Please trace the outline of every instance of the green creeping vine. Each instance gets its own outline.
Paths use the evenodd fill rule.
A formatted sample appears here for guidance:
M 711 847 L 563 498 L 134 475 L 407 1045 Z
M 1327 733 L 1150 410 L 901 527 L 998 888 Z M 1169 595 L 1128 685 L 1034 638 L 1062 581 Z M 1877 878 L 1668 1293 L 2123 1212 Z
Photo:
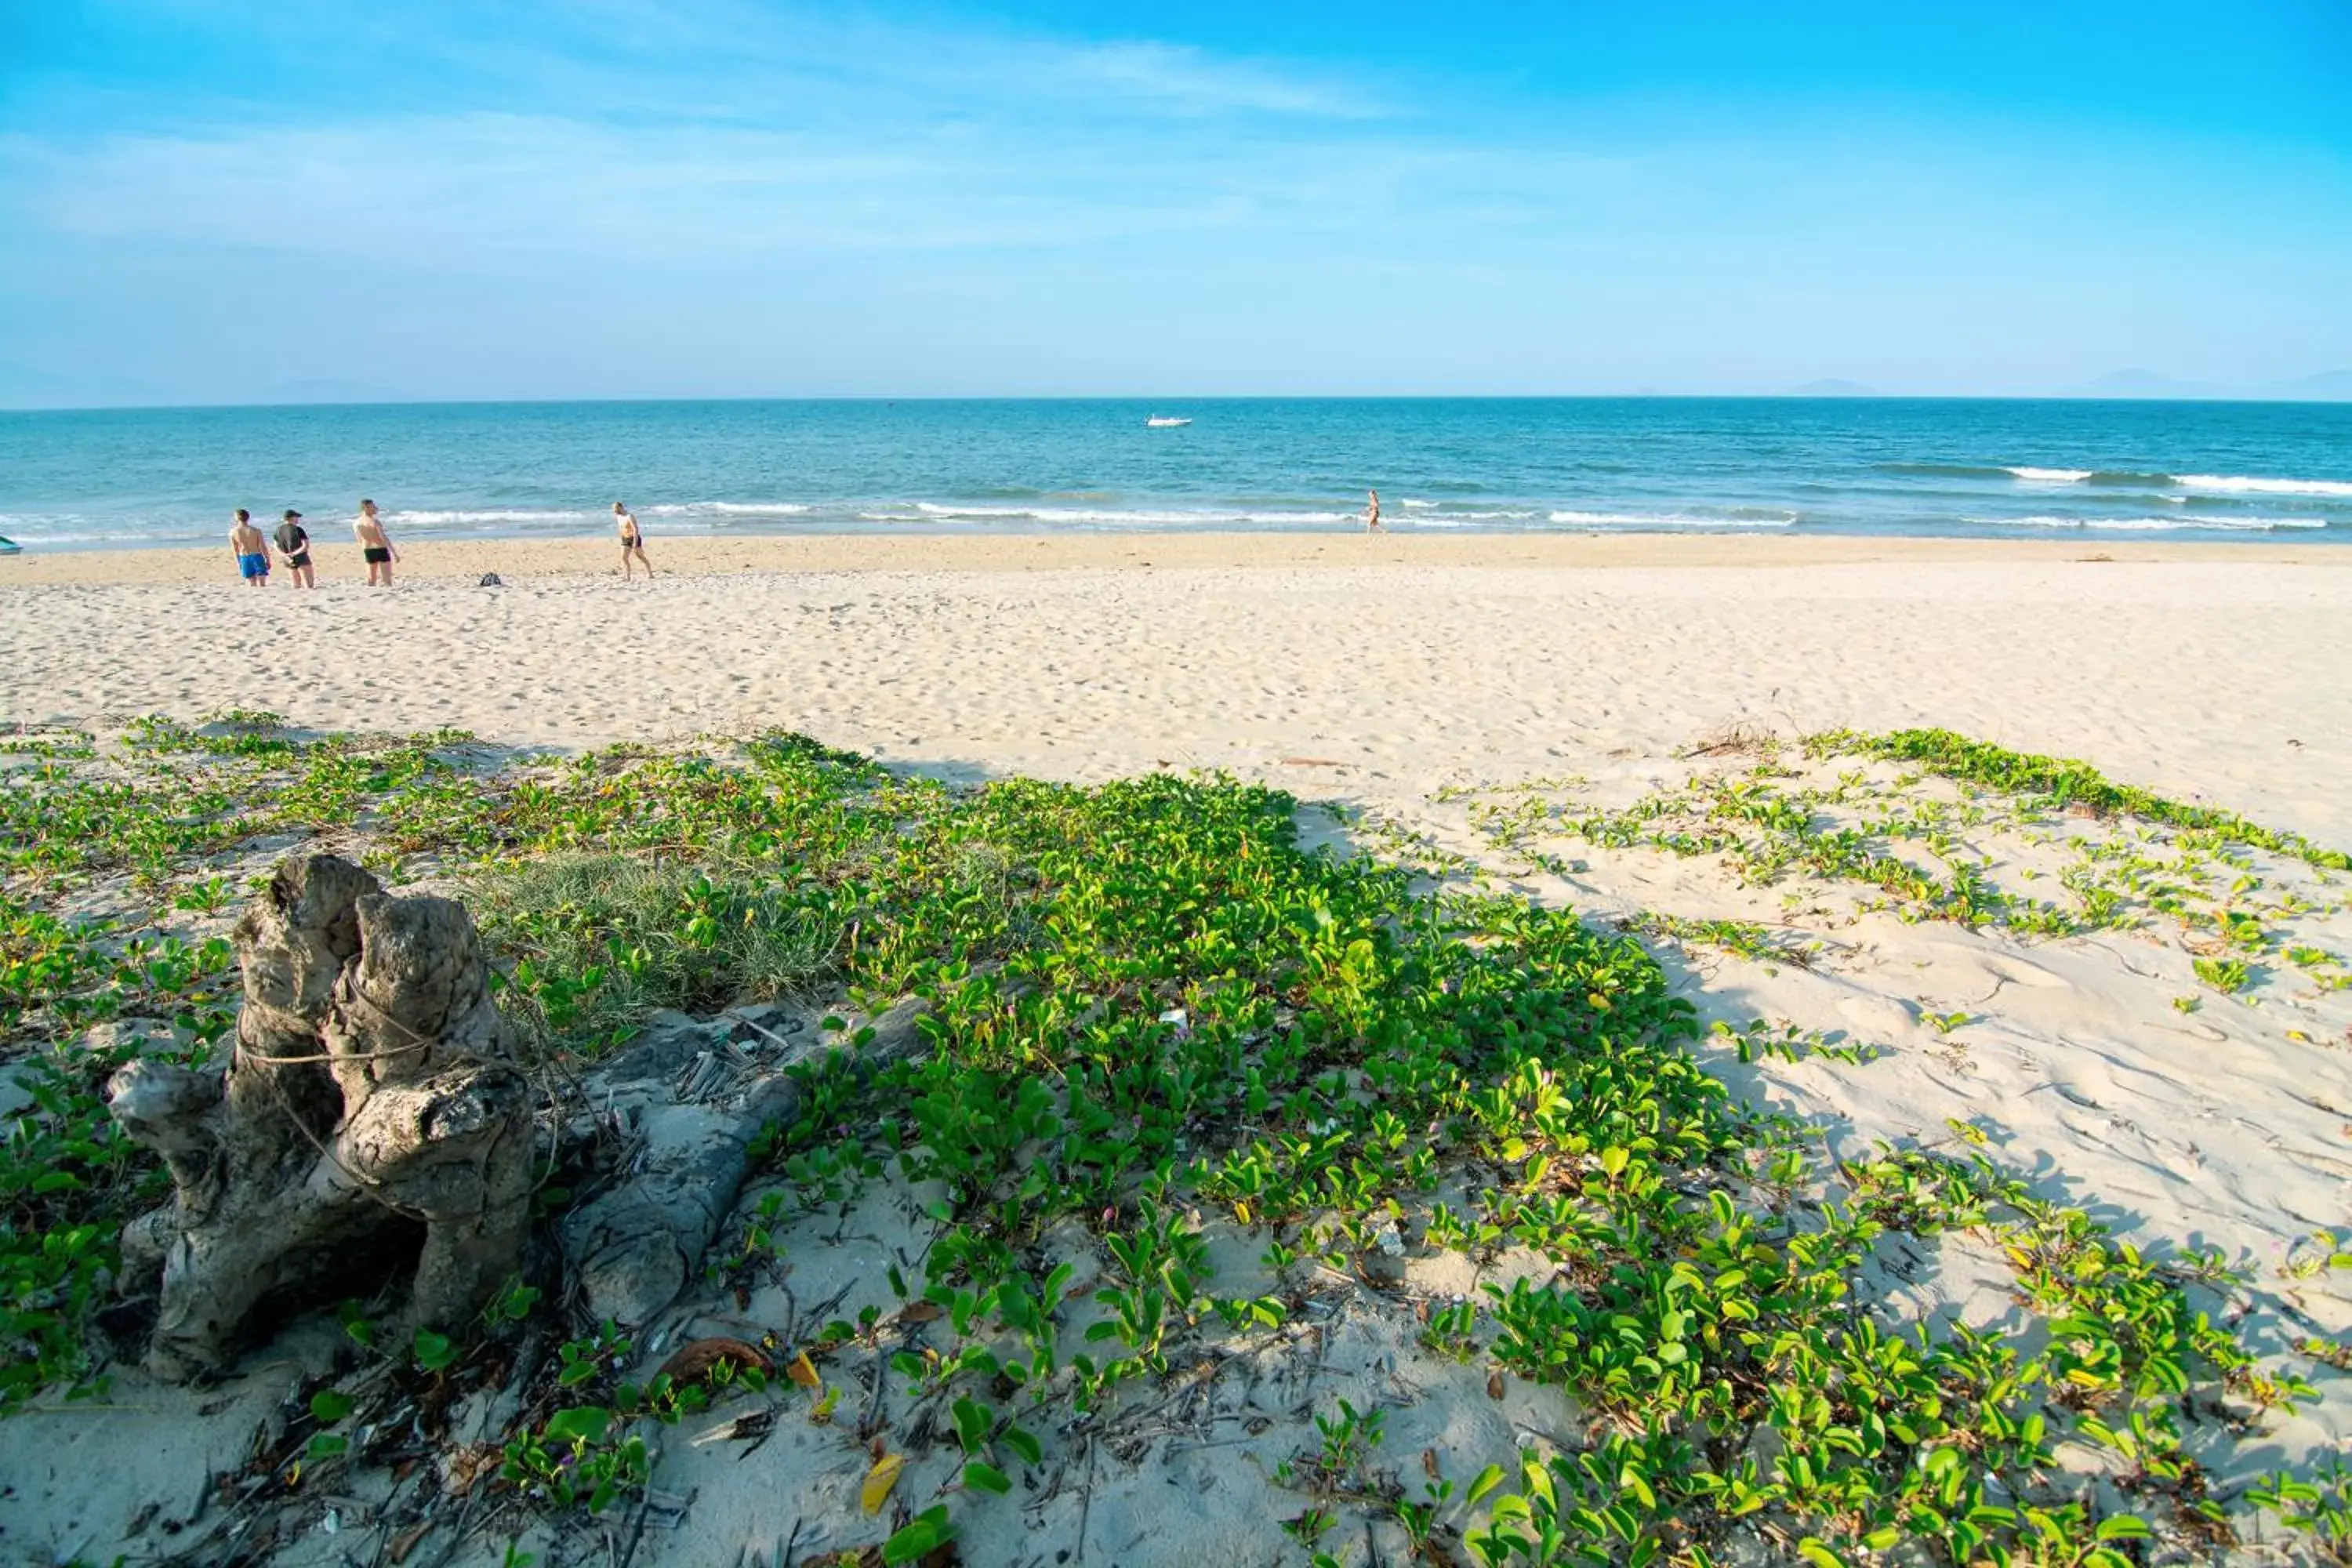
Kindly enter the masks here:
M 2078 806 L 2100 816 L 2126 816 L 2206 836 L 2211 842 L 2263 849 L 2294 857 L 2322 869 L 2352 870 L 2352 854 L 2318 846 L 2299 834 L 2267 828 L 2225 810 L 2175 802 L 2138 787 L 2113 783 L 2089 763 L 2021 753 L 1941 729 L 1899 731 L 1879 737 L 1842 731 L 1807 738 L 1806 748 L 1815 755 L 1862 754 L 1917 764 L 1943 776 L 2010 795 L 2038 797 L 2057 807 Z
M 457 741 L 297 740 L 248 714 L 203 731 L 152 722 L 104 764 L 44 756 L 23 765 L 77 837 L 55 848 L 41 808 L 0 815 L 5 886 L 10 1047 L 62 1058 L 57 1092 L 17 1118 L 5 1152 L 12 1402 L 84 1371 L 71 1352 L 121 1220 L 154 1191 L 155 1171 L 113 1139 L 97 1098 L 106 1064 L 64 1057 L 71 1028 L 116 1012 L 185 1016 L 194 1051 L 226 1027 L 225 954 L 210 947 L 131 946 L 59 914 L 58 893 L 106 875 L 216 905 L 217 857 L 254 834 L 314 819 L 359 826 L 388 870 L 418 858 L 470 879 L 517 1021 L 543 1051 L 590 1056 L 623 1040 L 646 1008 L 820 986 L 870 1012 L 909 994 L 928 1000 L 929 1055 L 865 1078 L 832 1056 L 804 1065 L 806 1111 L 761 1144 L 787 1194 L 751 1215 L 738 1268 L 757 1267 L 793 1207 L 825 1203 L 889 1168 L 940 1193 L 920 1287 L 890 1271 L 904 1309 L 825 1326 L 807 1352 L 877 1359 L 951 1420 L 962 1480 L 893 1541 L 911 1555 L 1042 1459 L 1042 1445 L 1000 1405 L 1087 1408 L 1156 1379 L 1205 1339 L 1273 1332 L 1351 1275 L 1377 1305 L 1416 1248 L 1542 1260 L 1427 1317 L 1432 1350 L 1560 1389 L 1559 1452 L 1497 1457 L 1461 1488 L 1439 1476 L 1417 1502 L 1369 1464 L 1384 1416 L 1342 1405 L 1290 1476 L 1314 1496 L 1293 1532 L 1311 1543 L 1348 1509 L 1453 1540 L 1478 1563 L 1717 1562 L 1755 1543 L 1822 1564 L 1902 1550 L 1910 1561 L 2124 1566 L 2149 1528 L 2221 1531 L 2179 1424 L 2223 1395 L 2273 1409 L 2307 1391 L 2259 1374 L 2237 1343 L 2188 1304 L 2220 1265 L 2156 1265 L 1975 1161 L 1895 1151 L 1839 1171 L 1801 1127 L 1741 1107 L 1695 1056 L 1696 1015 L 1638 942 L 1560 911 L 1482 892 L 1421 892 L 1406 869 L 1298 848 L 1289 796 L 1221 778 L 1146 777 L 1086 789 L 1015 779 L 960 791 L 784 734 L 683 751 L 620 748 L 482 774 L 447 753 Z M 647 1483 L 635 1418 L 676 1419 L 708 1391 L 619 1382 L 622 1349 L 610 1334 L 572 1342 L 503 1445 L 503 1483 L 542 1507 L 604 1506 Z M 1857 1289 L 1886 1235 L 1971 1231 L 2002 1249 L 2046 1338 L 1882 1324 Z M 1272 1291 L 1218 1297 L 1206 1228 L 1263 1231 Z M 1727 819 L 1792 835 L 1801 808 L 1760 787 L 1724 796 Z M 2077 1436 L 2119 1455 L 2129 1473 L 2114 1487 L 2063 1471 L 2058 1446 Z M 497 1357 L 436 1335 L 404 1374 L 453 1379 Z M 1727 1033 L 1742 1054 L 1861 1051 L 1757 1026 Z M 1093 1235 L 1092 1292 L 1052 1249 L 1075 1222 Z M 787 1364 L 829 1423 L 834 1399 L 804 1353 Z M 1789 840 L 1787 847 L 1868 869 L 1873 850 Z
M 1792 924 L 1800 913 L 1838 923 L 1872 909 L 2041 939 L 2141 927 L 2157 915 L 2175 921 L 2200 983 L 2227 995 L 2296 980 L 2322 994 L 2352 986 L 2352 961 L 2299 938 L 2348 906 L 2335 884 L 2352 857 L 2217 809 L 2184 805 L 2107 781 L 2086 764 L 2025 756 L 1936 730 L 1878 736 L 1840 731 L 1809 737 L 1801 760 L 1770 744 L 1743 768 L 1701 772 L 1621 807 L 1598 807 L 1580 798 L 1579 780 L 1453 794 L 1492 847 L 1523 868 L 1568 876 L 1581 868 L 1546 842 L 1574 838 L 1595 847 L 1717 858 L 1749 888 L 1780 887 L 1787 924 L 1643 913 L 1628 919 L 1629 929 L 1695 948 L 1714 948 L 1761 963 L 1817 963 L 1824 949 Z M 1859 756 L 1921 768 L 1958 784 L 1957 800 L 1918 789 L 1919 772 L 1886 780 L 1857 767 L 1826 778 L 1828 761 Z

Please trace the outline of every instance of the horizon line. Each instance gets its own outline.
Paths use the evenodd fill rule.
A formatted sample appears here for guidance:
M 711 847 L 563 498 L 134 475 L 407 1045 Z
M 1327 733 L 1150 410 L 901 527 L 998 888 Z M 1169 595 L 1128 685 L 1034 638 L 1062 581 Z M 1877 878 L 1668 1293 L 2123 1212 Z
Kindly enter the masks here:
M 2249 392 L 2189 395 L 2068 393 L 1701 392 L 1643 391 L 1617 393 L 1232 393 L 1159 395 L 1164 405 L 1223 403 L 1593 402 L 1647 401 L 1835 403 L 1939 402 L 2109 404 L 2189 405 L 2229 404 L 2326 406 L 2352 404 L 2352 396 L 2295 396 Z M 283 411 L 287 410 L 528 406 L 621 406 L 652 405 L 754 404 L 1153 403 L 1153 395 L 1113 393 L 1055 394 L 824 393 L 681 395 L 648 396 L 472 396 L 222 402 L 21 405 L 0 403 L 0 415 Z

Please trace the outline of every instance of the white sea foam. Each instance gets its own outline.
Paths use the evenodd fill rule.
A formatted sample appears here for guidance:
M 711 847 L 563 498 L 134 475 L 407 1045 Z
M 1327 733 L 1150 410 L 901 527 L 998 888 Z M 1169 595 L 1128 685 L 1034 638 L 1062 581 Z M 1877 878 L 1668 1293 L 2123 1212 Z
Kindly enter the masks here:
M 1575 510 L 1554 510 L 1549 514 L 1549 521 L 1557 524 L 1611 527 L 1719 530 L 1786 528 L 1793 525 L 1799 518 L 1793 511 L 1765 516 L 1734 517 L 1695 516 L 1687 514 L 1645 514 L 1607 513 Z
M 419 526 L 511 522 L 520 523 L 585 521 L 599 515 L 593 512 L 565 510 L 492 509 L 485 510 L 425 510 L 392 511 L 384 515 L 388 523 Z
M 2173 482 L 2186 489 L 2215 492 L 2352 498 L 2352 481 L 2203 475 L 2178 476 Z
M 2042 482 L 2077 482 L 2090 478 L 2093 471 L 2017 466 L 2009 468 L 2007 471 L 2021 480 Z
M 742 502 L 712 500 L 684 503 L 665 503 L 636 509 L 650 516 L 747 515 L 751 516 L 799 515 L 813 510 L 808 504 L 782 502 Z
M 1352 512 L 1220 509 L 1169 510 L 1139 510 L 1035 506 L 994 506 L 917 502 L 914 509 L 921 518 L 947 521 L 1023 521 L 1048 524 L 1084 524 L 1122 526 L 1181 525 L 1202 526 L 1222 523 L 1325 523 L 1355 521 L 1360 514 Z M 901 514 L 860 514 L 866 521 L 913 521 Z
M 2096 518 L 2043 515 L 2020 517 L 1971 517 L 1961 520 L 1969 525 L 2129 531 L 2212 530 L 2248 531 L 2326 529 L 2328 525 L 2326 519 L 2288 517 L 2268 518 L 2191 518 L 2177 517 Z
M 5 536 L 19 545 L 27 547 L 89 543 L 122 543 L 134 542 L 124 540 L 121 535 L 75 531 L 37 531 L 0 518 L 0 536 Z
M 1403 499 L 1400 503 L 1403 508 L 1418 510 L 1433 509 L 1441 503 L 1424 500 Z

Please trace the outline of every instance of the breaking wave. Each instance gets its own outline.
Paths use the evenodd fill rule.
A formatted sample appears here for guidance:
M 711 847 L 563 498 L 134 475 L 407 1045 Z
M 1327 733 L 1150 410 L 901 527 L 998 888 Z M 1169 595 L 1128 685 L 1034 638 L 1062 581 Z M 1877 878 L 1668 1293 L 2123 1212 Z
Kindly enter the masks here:
M 1780 528 L 1793 526 L 1800 519 L 1795 511 L 1768 511 L 1758 509 L 1735 509 L 1725 513 L 1714 515 L 1593 512 L 1582 510 L 1554 510 L 1548 515 L 1551 523 L 1576 526 L 1716 530 Z
M 808 504 L 782 502 L 740 502 L 714 500 L 696 502 L 658 504 L 637 509 L 649 516 L 784 516 L 803 514 L 812 510 Z
M 2326 519 L 2289 517 L 2265 518 L 2189 518 L 2185 517 L 2094 518 L 2046 515 L 2020 517 L 1971 517 L 1961 520 L 1971 526 L 2024 527 L 2052 529 L 2137 531 L 2218 530 L 2235 531 L 2268 531 L 2283 530 L 2318 530 L 2329 527 Z

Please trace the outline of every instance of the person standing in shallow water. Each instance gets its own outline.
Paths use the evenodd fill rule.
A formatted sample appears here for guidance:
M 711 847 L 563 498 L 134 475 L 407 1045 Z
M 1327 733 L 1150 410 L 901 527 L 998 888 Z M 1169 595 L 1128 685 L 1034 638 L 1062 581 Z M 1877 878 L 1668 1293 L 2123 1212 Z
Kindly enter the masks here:
M 241 508 L 235 510 L 232 530 L 229 538 L 241 576 L 247 585 L 257 588 L 266 586 L 269 567 L 267 543 L 260 531 L 251 523 L 248 510 Z
M 1368 490 L 1369 502 L 1365 514 L 1365 525 L 1367 532 L 1382 531 L 1380 499 L 1376 489 Z
M 289 507 L 284 511 L 281 522 L 275 531 L 275 542 L 288 570 L 291 584 L 299 588 L 315 588 L 315 575 L 310 552 L 310 540 L 301 523 L 302 514 Z
M 654 573 L 645 551 L 642 532 L 637 521 L 622 501 L 615 500 L 613 504 L 625 572 L 625 581 L 633 576 L 635 564 L 644 564 L 649 581 Z
M 361 545 L 368 569 L 368 586 L 391 585 L 393 581 L 392 564 L 399 558 L 383 529 L 374 501 L 363 498 L 360 504 L 360 514 L 354 524 L 354 533 Z

